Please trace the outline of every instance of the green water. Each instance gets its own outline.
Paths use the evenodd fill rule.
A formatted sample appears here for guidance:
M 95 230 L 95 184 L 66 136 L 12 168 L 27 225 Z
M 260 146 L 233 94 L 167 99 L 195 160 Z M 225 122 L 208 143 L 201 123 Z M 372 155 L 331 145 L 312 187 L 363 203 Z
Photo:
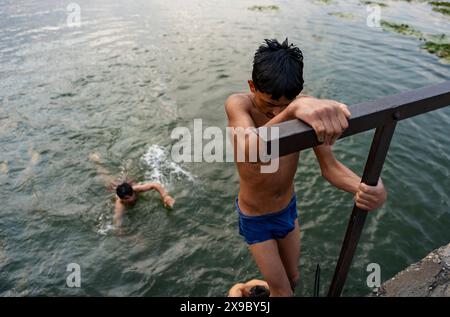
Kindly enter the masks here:
M 67 28 L 66 1 L 24 1 L 0 0 L 0 210 L 0 296 L 44 295 L 223 296 L 235 282 L 261 277 L 238 231 L 233 201 L 238 189 L 237 171 L 232 163 L 174 163 L 168 154 L 175 141 L 170 139 L 170 133 L 177 125 L 192 128 L 194 118 L 202 118 L 204 126 L 227 126 L 222 104 L 230 93 L 246 90 L 254 52 L 263 39 L 287 37 L 302 48 L 305 58 L 305 93 L 352 104 L 450 79 L 450 66 L 421 48 L 419 39 L 368 27 L 366 7 L 357 1 L 256 1 L 252 0 L 218 1 L 77 1 L 81 8 L 81 27 Z M 389 193 L 388 202 L 379 210 L 370 214 L 344 290 L 346 296 L 364 295 L 371 291 L 366 284 L 366 266 L 373 262 L 381 264 L 382 281 L 450 240 L 449 175 L 449 133 L 450 109 L 443 109 L 399 123 L 382 176 Z M 322 267 L 321 293 L 325 294 L 331 278 L 352 205 L 351 195 L 338 191 L 322 179 L 313 152 L 303 152 L 295 181 L 302 234 L 301 280 L 296 296 L 312 296 L 315 265 Z M 106 168 L 116 177 L 128 176 L 138 181 L 159 179 L 177 200 L 173 211 L 163 209 L 156 193 L 147 193 L 127 217 L 122 235 L 111 231 L 113 200 L 88 155 L 98 152 Z M 391 21 L 410 24 L 421 32 L 450 34 L 450 20 L 422 2 L 385 1 L 381 18 Z M 371 132 L 341 140 L 335 147 L 336 157 L 361 175 L 372 136 Z M 81 288 L 68 288 L 66 266 L 73 261 L 81 266 Z M 278 10 L 247 10 L 253 5 L 278 5 Z

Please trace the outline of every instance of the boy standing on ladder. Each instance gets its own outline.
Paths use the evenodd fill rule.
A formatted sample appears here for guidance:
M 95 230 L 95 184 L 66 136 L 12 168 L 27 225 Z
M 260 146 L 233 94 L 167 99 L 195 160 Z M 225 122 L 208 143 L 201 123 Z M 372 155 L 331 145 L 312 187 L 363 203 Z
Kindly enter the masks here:
M 270 127 L 281 122 L 294 119 L 300 119 L 312 126 L 321 145 L 314 148 L 323 177 L 336 187 L 355 195 L 355 202 L 358 207 L 369 211 L 379 207 L 385 202 L 387 194 L 380 178 L 377 186 L 369 186 L 361 182 L 361 178 L 334 158 L 331 147 L 348 126 L 347 120 L 351 115 L 346 105 L 332 100 L 320 100 L 312 97 L 299 95 L 303 88 L 303 56 L 301 50 L 286 40 L 281 44 L 276 40 L 269 40 L 256 51 L 253 64 L 252 79 L 248 81 L 250 93 L 233 94 L 226 100 L 225 107 L 228 118 L 228 126 L 235 128 L 253 129 L 261 127 Z M 262 162 L 251 163 L 247 159 L 243 162 L 236 162 L 240 178 L 240 190 L 235 204 L 239 215 L 239 232 L 244 237 L 255 260 L 270 289 L 271 296 L 292 296 L 299 277 L 298 264 L 300 253 L 300 231 L 297 217 L 296 198 L 293 182 L 299 159 L 299 152 L 279 158 L 278 169 L 273 173 L 261 173 L 260 169 Z M 235 157 L 239 146 L 244 147 L 244 153 L 248 153 L 249 147 L 258 137 L 256 133 L 248 133 L 243 143 L 234 142 Z

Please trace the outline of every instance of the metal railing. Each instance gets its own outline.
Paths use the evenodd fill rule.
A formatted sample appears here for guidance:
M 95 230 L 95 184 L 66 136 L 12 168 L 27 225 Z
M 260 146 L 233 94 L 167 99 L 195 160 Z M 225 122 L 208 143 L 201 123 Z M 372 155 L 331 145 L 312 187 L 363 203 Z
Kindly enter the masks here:
M 377 100 L 349 106 L 352 115 L 349 121 L 349 125 L 340 138 L 346 137 L 372 129 L 376 129 L 361 181 L 369 185 L 376 185 L 380 176 L 383 166 L 397 122 L 405 119 L 450 105 L 450 80 L 442 83 L 398 94 L 387 96 Z M 340 296 L 358 244 L 365 222 L 367 211 L 360 209 L 354 205 L 349 221 L 332 281 L 327 296 Z M 260 136 L 269 150 L 272 142 L 278 142 L 280 157 L 285 155 L 320 145 L 312 128 L 308 125 L 299 120 L 292 120 L 275 125 L 279 128 L 279 136 L 275 140 L 270 135 L 264 138 L 262 133 Z

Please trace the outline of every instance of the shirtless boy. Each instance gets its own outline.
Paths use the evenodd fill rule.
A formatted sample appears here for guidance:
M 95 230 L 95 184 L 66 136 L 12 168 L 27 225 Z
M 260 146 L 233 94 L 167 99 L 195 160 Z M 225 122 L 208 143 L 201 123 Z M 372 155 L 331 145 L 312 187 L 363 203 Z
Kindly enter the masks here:
M 361 182 L 361 178 L 335 158 L 331 147 L 348 126 L 348 119 L 351 115 L 346 105 L 332 100 L 321 100 L 308 96 L 299 95 L 303 88 L 303 55 L 299 48 L 291 44 L 286 40 L 281 44 L 276 40 L 266 40 L 264 45 L 260 46 L 254 57 L 252 79 L 248 81 L 250 92 L 230 95 L 225 104 L 229 127 L 252 129 L 260 127 L 269 127 L 287 120 L 299 119 L 310 125 L 315 131 L 318 139 L 322 144 L 314 148 L 323 177 L 335 187 L 353 194 L 357 206 L 368 211 L 378 208 L 385 202 L 387 194 L 380 178 L 376 186 L 369 186 Z M 277 171 L 273 173 L 260 173 L 261 162 L 236 162 L 240 180 L 240 190 L 235 204 L 239 215 L 239 232 L 244 237 L 255 260 L 270 289 L 271 296 L 292 296 L 299 277 L 298 264 L 300 253 L 300 231 L 297 218 L 296 197 L 293 182 L 299 160 L 300 152 L 280 157 Z M 243 143 L 247 154 L 249 144 L 256 144 L 249 139 L 258 137 L 250 132 Z M 239 142 L 235 142 L 235 152 Z

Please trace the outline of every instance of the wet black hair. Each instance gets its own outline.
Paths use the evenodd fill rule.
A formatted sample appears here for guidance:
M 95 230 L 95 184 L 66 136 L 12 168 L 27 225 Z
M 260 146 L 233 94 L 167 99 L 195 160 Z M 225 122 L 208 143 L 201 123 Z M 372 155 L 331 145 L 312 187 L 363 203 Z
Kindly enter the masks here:
M 256 52 L 254 57 L 253 64 L 252 79 L 257 90 L 261 92 L 269 94 L 273 100 L 278 100 L 283 96 L 290 100 L 294 99 L 303 89 L 304 80 L 303 79 L 303 55 L 300 49 L 292 44 L 288 43 L 287 37 L 284 42 L 280 44 L 276 39 L 265 39 L 265 44 L 261 45 Z
M 263 298 L 271 296 L 270 295 L 270 290 L 265 287 L 261 285 L 257 285 L 253 287 L 252 287 L 249 292 L 249 297 L 263 297 Z
M 132 196 L 133 194 L 133 190 L 131 185 L 126 182 L 123 182 L 123 183 L 117 186 L 116 191 L 117 196 L 122 199 L 128 196 Z

